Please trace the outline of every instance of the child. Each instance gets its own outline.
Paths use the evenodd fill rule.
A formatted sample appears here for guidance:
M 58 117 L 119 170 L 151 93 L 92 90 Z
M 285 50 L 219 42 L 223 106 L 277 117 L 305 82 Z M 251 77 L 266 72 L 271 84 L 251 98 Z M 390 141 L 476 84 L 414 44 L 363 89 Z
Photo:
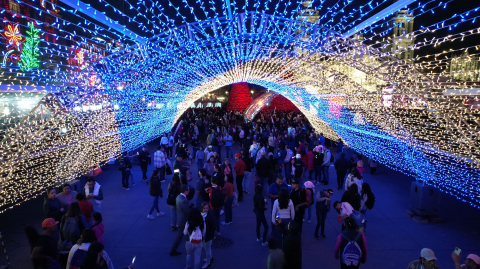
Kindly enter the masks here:
M 199 146 L 199 150 L 196 152 L 195 161 L 197 164 L 198 171 L 203 168 L 204 165 L 205 153 L 202 146 Z
M 102 217 L 101 213 L 97 212 L 95 212 L 94 214 L 93 212 L 93 217 L 94 223 L 91 227 L 92 230 L 94 231 L 98 242 L 104 244 L 104 240 L 103 236 L 104 232 L 104 226 L 102 222 Z

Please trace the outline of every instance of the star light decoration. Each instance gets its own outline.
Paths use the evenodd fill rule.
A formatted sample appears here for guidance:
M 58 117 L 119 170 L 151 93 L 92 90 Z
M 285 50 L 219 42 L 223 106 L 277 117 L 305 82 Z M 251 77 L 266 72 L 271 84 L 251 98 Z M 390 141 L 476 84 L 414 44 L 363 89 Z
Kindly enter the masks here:
M 22 4 L 51 19 L 50 28 L 56 30 L 57 44 L 42 39 L 48 33 L 39 27 L 39 69 L 24 70 L 14 64 L 2 69 L 2 84 L 54 86 L 61 90 L 49 94 L 60 101 L 43 112 L 54 116 L 48 121 L 40 119 L 38 107 L 24 121 L 28 125 L 16 124 L 9 128 L 0 148 L 7 160 L 1 171 L 0 211 L 39 193 L 51 184 L 59 184 L 89 170 L 93 164 L 102 162 L 124 150 L 132 150 L 170 130 L 182 113 L 202 96 L 221 87 L 240 82 L 258 84 L 287 98 L 329 139 L 340 138 L 359 152 L 388 166 L 443 190 L 476 207 L 480 206 L 479 174 L 480 150 L 477 130 L 480 120 L 477 108 L 464 105 L 478 99 L 477 83 L 450 79 L 451 53 L 467 53 L 473 59 L 478 58 L 480 44 L 465 41 L 478 40 L 480 26 L 476 18 L 480 16 L 479 7 L 470 8 L 460 0 L 413 2 L 402 10 L 359 30 L 357 39 L 346 34 L 368 18 L 375 15 L 390 3 L 386 1 L 369 2 L 345 1 L 327 7 L 324 1 L 197 1 L 168 1 L 167 6 L 158 1 L 125 1 L 125 12 L 101 0 L 82 12 L 72 8 L 56 7 L 67 16 L 57 17 L 29 3 Z M 131 31 L 117 30 L 96 22 L 109 14 L 116 14 L 129 24 Z M 16 23 L 20 16 L 42 26 L 42 20 L 0 8 L 6 23 Z M 408 32 L 398 34 L 399 21 L 409 22 L 420 18 L 431 23 Z M 68 64 L 84 48 L 82 68 Z M 464 10 L 455 14 L 442 12 L 455 4 Z M 110 39 L 122 42 L 122 49 L 107 44 Z M 417 56 L 400 59 L 394 57 L 412 52 Z M 16 117 L 11 109 L 5 119 Z M 22 30 L 30 27 L 18 22 Z M 31 132 L 38 138 L 31 141 Z M 54 55 L 57 60 L 53 61 L 48 55 Z M 66 135 L 57 134 L 66 129 Z M 420 54 L 420 50 L 432 52 Z

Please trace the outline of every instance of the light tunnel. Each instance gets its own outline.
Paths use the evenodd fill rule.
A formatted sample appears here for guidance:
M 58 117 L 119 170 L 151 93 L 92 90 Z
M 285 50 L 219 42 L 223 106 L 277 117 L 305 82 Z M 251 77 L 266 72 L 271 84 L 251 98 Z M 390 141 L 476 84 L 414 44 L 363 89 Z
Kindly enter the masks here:
M 443 94 L 448 89 L 464 89 L 470 87 L 460 82 L 450 81 L 418 72 L 408 61 L 398 59 L 378 49 L 316 24 L 257 12 L 245 12 L 207 19 L 170 28 L 142 42 L 132 42 L 122 49 L 93 62 L 84 69 L 67 74 L 59 74 L 60 79 L 75 78 L 73 82 L 59 87 L 61 91 L 47 95 L 19 127 L 21 137 L 13 131 L 1 142 L 2 149 L 13 143 L 20 145 L 13 150 L 4 153 L 7 164 L 2 167 L 2 193 L 11 192 L 0 206 L 16 204 L 42 190 L 33 181 L 58 185 L 86 172 L 93 165 L 100 164 L 119 156 L 120 152 L 133 150 L 169 131 L 181 115 L 200 97 L 223 86 L 244 82 L 260 85 L 287 98 L 305 115 L 317 131 L 334 140 L 340 138 L 358 152 L 385 165 L 440 189 L 476 207 L 480 206 L 479 172 L 480 146 L 476 138 L 476 126 L 480 120 L 477 114 L 464 111 L 460 102 L 453 102 L 457 97 Z M 39 156 L 50 156 L 61 159 L 58 165 L 49 167 L 35 166 L 37 171 L 25 172 Z M 39 124 L 28 124 L 28 120 L 40 118 L 47 109 L 52 116 Z M 391 104 L 385 102 L 386 96 L 408 101 Z M 81 108 L 93 103 L 103 109 L 85 111 Z M 18 188 L 17 181 L 26 182 L 27 187 Z M 469 119 L 457 121 L 460 114 Z M 67 130 L 68 137 L 57 130 Z M 56 130 L 44 131 L 53 126 Z

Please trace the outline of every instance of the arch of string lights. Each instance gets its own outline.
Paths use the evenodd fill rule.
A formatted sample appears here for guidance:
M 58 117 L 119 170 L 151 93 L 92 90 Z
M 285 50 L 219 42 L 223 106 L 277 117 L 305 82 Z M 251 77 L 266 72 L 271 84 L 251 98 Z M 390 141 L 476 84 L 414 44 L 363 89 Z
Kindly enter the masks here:
M 449 79 L 448 69 L 452 52 L 469 52 L 471 60 L 478 59 L 478 46 L 462 45 L 463 40 L 479 38 L 480 29 L 476 18 L 480 15 L 479 6 L 455 14 L 441 13 L 449 6 L 460 4 L 460 0 L 340 1 L 249 0 L 171 1 L 125 1 L 123 10 L 104 0 L 89 4 L 76 0 L 65 0 L 58 3 L 44 0 L 41 6 L 18 0 L 19 4 L 28 6 L 51 20 L 46 31 L 43 20 L 0 8 L 6 28 L 0 33 L 8 48 L 3 53 L 2 84 L 33 86 L 42 93 L 42 87 L 55 87 L 20 124 L 12 126 L 0 145 L 4 158 L 1 170 L 0 210 L 19 203 L 41 192 L 46 186 L 70 180 L 123 151 L 132 150 L 170 130 L 178 118 L 198 98 L 223 86 L 239 82 L 258 84 L 284 96 L 295 104 L 319 130 L 331 139 L 340 138 L 359 152 L 386 165 L 451 194 L 476 207 L 480 207 L 479 172 L 480 154 L 477 128 L 480 123 L 478 109 L 465 107 L 466 95 L 476 92 L 477 84 Z M 430 24 L 408 32 L 399 32 L 400 24 L 428 17 Z M 400 60 L 395 56 L 427 48 L 434 52 Z M 433 49 L 447 45 L 452 48 L 439 51 Z M 42 118 L 46 110 L 50 115 L 50 121 Z M 107 40 L 117 41 L 121 46 L 115 46 Z M 54 12 L 61 12 L 67 16 L 55 16 Z M 36 135 L 33 143 L 27 138 Z

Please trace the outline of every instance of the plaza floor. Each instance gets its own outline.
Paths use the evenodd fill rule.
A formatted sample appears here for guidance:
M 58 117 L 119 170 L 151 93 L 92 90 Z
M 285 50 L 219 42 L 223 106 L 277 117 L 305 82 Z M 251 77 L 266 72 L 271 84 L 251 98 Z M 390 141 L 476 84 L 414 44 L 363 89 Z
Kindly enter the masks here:
M 390 169 L 380 166 L 376 175 L 370 175 L 367 167 L 364 176 L 364 181 L 369 182 L 376 197 L 375 207 L 367 213 L 368 225 L 366 237 L 368 246 L 367 262 L 360 268 L 382 268 L 405 269 L 409 262 L 419 257 L 421 247 L 428 247 L 433 249 L 438 259 L 437 264 L 442 268 L 455 268 L 450 256 L 455 247 L 462 248 L 462 258 L 471 253 L 480 254 L 480 211 L 442 192 L 440 216 L 444 218 L 444 223 L 418 224 L 404 213 L 409 204 L 410 184 L 413 179 Z M 183 242 L 178 249 L 183 255 L 170 258 L 169 253 L 175 233 L 170 230 L 170 207 L 166 204 L 165 197 L 160 200 L 160 208 L 166 215 L 149 221 L 146 217 L 153 199 L 149 194 L 148 185 L 142 184 L 140 167 L 135 164 L 133 169 L 136 185 L 128 191 L 122 190 L 120 171 L 113 165 L 105 168 L 104 172 L 96 178 L 103 187 L 105 199 L 102 205 L 102 212 L 105 228 L 105 249 L 113 261 L 116 268 L 125 268 L 136 255 L 136 268 L 161 268 L 178 269 L 185 268 L 185 247 Z M 215 262 L 211 268 L 265 268 L 269 249 L 256 242 L 255 225 L 255 216 L 253 212 L 253 195 L 249 194 L 233 211 L 233 224 L 221 227 L 222 236 L 232 240 L 232 246 L 212 249 Z M 12 268 L 31 268 L 29 257 L 29 246 L 22 228 L 29 223 L 40 230 L 41 223 L 44 218 L 42 207 L 44 198 L 34 198 L 0 215 L 0 228 Z M 333 249 L 341 228 L 334 210 L 329 213 L 325 232 L 327 238 L 318 240 L 313 237 L 316 220 L 314 209 L 312 209 L 312 223 L 305 222 L 302 236 L 303 268 L 340 268 L 338 261 L 334 259 Z M 335 190 L 332 200 L 340 200 L 343 191 L 336 191 L 335 170 L 331 166 L 329 187 Z M 172 176 L 167 176 L 167 183 L 161 184 L 165 193 Z M 153 157 L 157 142 L 148 145 Z M 0 269 L 6 261 L 0 252 Z M 84 182 L 77 182 L 79 190 Z M 317 185 L 318 189 L 325 188 L 325 185 Z M 252 183 L 249 192 L 253 192 L 253 178 Z M 190 184 L 195 185 L 197 177 Z M 197 169 L 195 164 L 192 171 Z

